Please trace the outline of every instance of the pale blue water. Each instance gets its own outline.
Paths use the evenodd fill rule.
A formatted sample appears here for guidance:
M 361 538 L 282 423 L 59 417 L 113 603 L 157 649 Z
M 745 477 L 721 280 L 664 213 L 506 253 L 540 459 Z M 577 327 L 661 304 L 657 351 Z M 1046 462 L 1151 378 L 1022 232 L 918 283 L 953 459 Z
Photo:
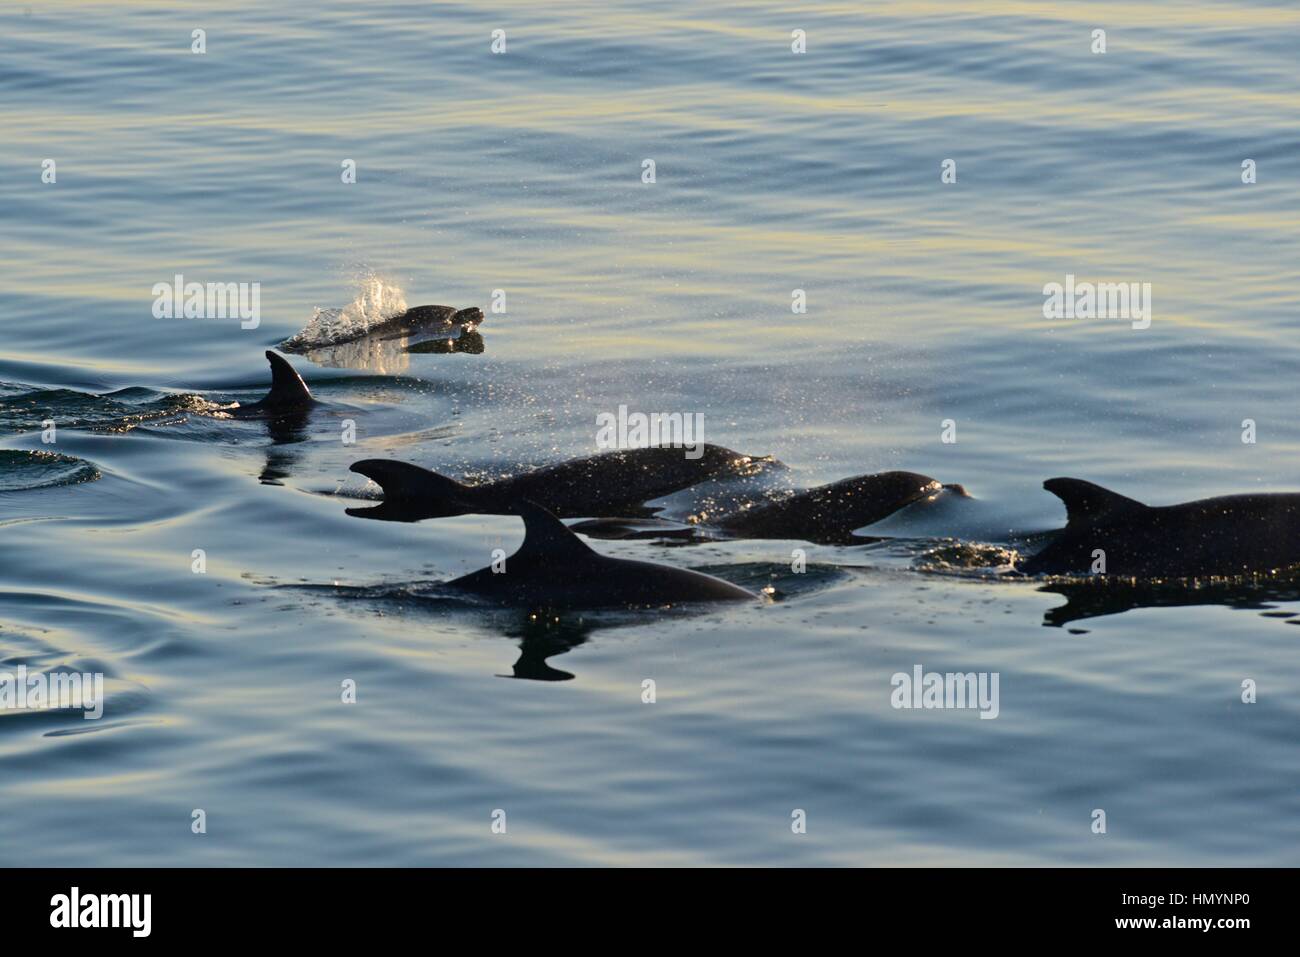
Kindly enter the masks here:
M 945 538 L 1004 546 L 1065 519 L 1042 479 L 1073 474 L 1157 504 L 1237 491 L 1299 489 L 1300 247 L 1299 12 L 1290 4 L 718 4 L 429 5 L 323 1 L 307 5 L 6 4 L 0 19 L 0 668 L 102 670 L 109 681 L 105 718 L 0 713 L 0 864 L 1296 864 L 1300 822 L 1300 590 L 1124 598 L 1062 614 L 1063 595 L 923 558 Z M 473 570 L 522 538 L 517 519 L 469 516 L 408 526 L 346 517 L 350 461 L 392 455 L 450 473 L 512 469 L 594 451 L 594 415 L 619 406 L 704 413 L 707 440 L 787 462 L 803 485 L 894 467 L 966 484 L 976 498 L 890 518 L 885 545 L 808 549 L 809 573 L 790 572 L 792 542 L 596 543 L 602 552 L 709 569 L 755 588 L 772 581 L 785 597 L 769 606 L 539 620 L 450 609 L 420 597 L 420 584 Z M 294 361 L 330 408 L 295 442 L 274 442 L 263 425 L 201 415 L 204 402 L 259 398 L 268 379 L 262 351 L 303 328 L 316 307 L 344 307 L 365 277 L 413 304 L 508 305 L 482 325 L 482 354 L 378 354 L 362 370 Z M 1044 320 L 1042 287 L 1067 275 L 1153 284 L 1154 320 L 1142 331 L 1119 320 Z M 1000 717 L 890 707 L 890 676 L 914 667 L 1000 674 Z M 260 282 L 263 322 L 154 319 L 151 288 L 179 273 L 196 282 Z M 1107 29 L 1107 54 L 1089 52 L 1096 27 Z M 793 289 L 806 290 L 808 314 L 791 314 Z M 193 809 L 207 811 L 207 834 L 190 833 Z M 207 30 L 207 53 L 190 53 L 193 29 Z M 790 53 L 794 28 L 807 31 L 807 54 Z M 1244 679 L 1258 682 L 1258 703 L 1240 702 Z M 793 809 L 807 811 L 807 834 L 791 833 Z M 1091 833 L 1094 808 L 1107 811 L 1108 833 Z M 207 552 L 207 574 L 191 573 L 192 550 Z M 506 30 L 506 53 L 490 53 L 492 30 Z M 351 678 L 359 701 L 340 703 L 340 682 Z M 957 443 L 940 442 L 942 420 L 956 421 Z

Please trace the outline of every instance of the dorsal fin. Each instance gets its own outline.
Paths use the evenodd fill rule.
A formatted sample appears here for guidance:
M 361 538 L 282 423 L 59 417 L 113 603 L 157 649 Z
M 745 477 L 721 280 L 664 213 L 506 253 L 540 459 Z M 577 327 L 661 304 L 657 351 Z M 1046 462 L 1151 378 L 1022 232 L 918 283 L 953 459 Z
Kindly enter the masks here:
M 1088 481 L 1071 478 L 1052 478 L 1043 483 L 1044 489 L 1058 496 L 1064 502 L 1067 512 L 1067 523 L 1092 520 L 1105 516 L 1148 507 L 1133 499 L 1123 496 Z
M 519 500 L 513 508 L 523 518 L 525 525 L 525 540 L 512 558 L 548 563 L 554 566 L 554 572 L 563 576 L 565 569 L 563 562 L 588 559 L 597 555 L 558 519 L 555 515 L 530 500 Z
M 314 401 L 308 388 L 301 377 L 287 360 L 275 352 L 267 350 L 265 354 L 271 366 L 272 376 L 271 390 L 262 401 L 263 406 L 276 408 L 296 408 L 309 405 Z
M 470 510 L 472 506 L 472 490 L 460 482 L 414 464 L 394 460 L 368 459 L 355 462 L 350 466 L 350 470 L 365 476 L 378 484 L 383 489 L 385 501 L 400 502 L 421 502 L 433 506 Z

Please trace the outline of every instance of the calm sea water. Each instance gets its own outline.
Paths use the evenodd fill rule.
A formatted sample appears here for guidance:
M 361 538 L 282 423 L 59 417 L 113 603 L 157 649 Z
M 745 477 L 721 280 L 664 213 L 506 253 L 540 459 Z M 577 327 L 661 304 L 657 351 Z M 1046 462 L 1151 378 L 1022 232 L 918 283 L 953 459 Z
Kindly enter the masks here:
M 0 712 L 0 863 L 8 865 L 463 864 L 1300 864 L 1300 590 L 1102 594 L 1001 580 L 951 540 L 1002 547 L 1064 523 L 1063 508 L 1039 483 L 1055 474 L 1085 477 L 1154 504 L 1237 491 L 1299 489 L 1300 85 L 1295 68 L 1300 12 L 1290 3 L 501 4 L 13 3 L 0 16 L 0 669 L 103 671 L 106 714 Z M 974 499 L 894 516 L 881 545 L 807 548 L 809 572 L 791 573 L 792 542 L 597 543 L 602 552 L 707 569 L 783 597 L 763 607 L 534 619 L 451 610 L 422 596 L 421 585 L 475 569 L 522 538 L 517 519 L 470 516 L 410 526 L 350 519 L 335 491 L 359 489 L 350 461 L 390 455 L 453 474 L 512 470 L 594 451 L 595 415 L 618 408 L 702 412 L 708 441 L 785 461 L 801 485 L 896 467 L 966 484 Z M 487 307 L 503 289 L 506 312 L 488 314 L 480 352 L 377 352 L 360 363 L 294 361 L 330 409 L 293 440 L 203 410 L 266 391 L 264 350 L 305 327 L 315 312 L 371 297 Z M 999 673 L 1000 715 L 893 709 L 891 675 L 923 669 Z M 260 282 L 262 324 L 153 318 L 151 287 L 180 273 L 193 282 Z M 1043 285 L 1066 277 L 1152 284 L 1153 322 L 1043 319 Z

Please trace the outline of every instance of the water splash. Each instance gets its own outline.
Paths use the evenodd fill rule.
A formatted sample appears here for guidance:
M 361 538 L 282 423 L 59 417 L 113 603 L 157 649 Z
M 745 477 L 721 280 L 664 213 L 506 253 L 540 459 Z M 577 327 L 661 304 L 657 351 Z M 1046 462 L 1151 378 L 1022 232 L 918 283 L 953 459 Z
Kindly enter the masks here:
M 952 540 L 948 540 L 934 547 L 927 548 L 914 562 L 914 567 L 920 571 L 955 574 L 976 577 L 999 578 L 1014 568 L 1018 553 L 1015 549 L 1000 545 Z
M 304 328 L 281 344 L 282 349 L 293 352 L 301 352 L 349 341 L 365 335 L 376 326 L 406 311 L 408 307 L 402 288 L 392 280 L 373 272 L 368 272 L 354 279 L 356 294 L 352 302 L 342 308 L 316 308 Z

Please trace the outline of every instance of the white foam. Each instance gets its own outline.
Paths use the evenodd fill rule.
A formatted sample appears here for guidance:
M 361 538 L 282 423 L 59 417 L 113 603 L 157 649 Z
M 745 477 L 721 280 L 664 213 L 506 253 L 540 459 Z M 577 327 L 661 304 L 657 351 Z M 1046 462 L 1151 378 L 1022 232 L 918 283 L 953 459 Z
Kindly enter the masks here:
M 357 292 L 352 302 L 343 308 L 316 308 L 304 328 L 281 344 L 284 350 L 299 352 L 354 340 L 365 335 L 376 326 L 389 319 L 406 311 L 408 307 L 402 288 L 394 282 L 375 273 L 366 273 L 353 281 Z

